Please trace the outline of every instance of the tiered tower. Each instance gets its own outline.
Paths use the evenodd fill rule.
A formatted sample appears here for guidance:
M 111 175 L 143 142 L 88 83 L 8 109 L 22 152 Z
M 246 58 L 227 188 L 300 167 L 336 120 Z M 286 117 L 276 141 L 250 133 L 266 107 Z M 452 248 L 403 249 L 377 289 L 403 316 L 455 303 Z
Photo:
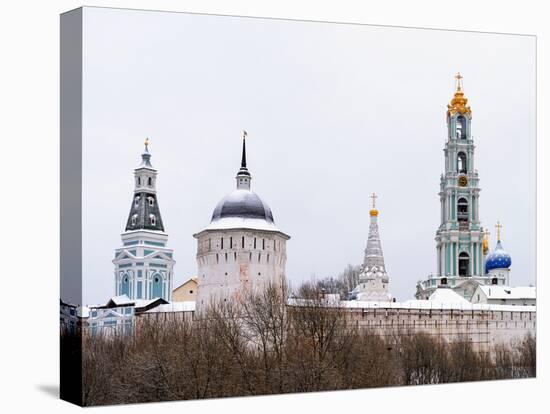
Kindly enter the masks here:
M 475 147 L 471 131 L 472 111 L 464 94 L 461 75 L 457 73 L 455 94 L 447 108 L 447 138 L 444 151 L 445 157 L 445 172 L 441 175 L 439 192 L 441 208 L 440 217 L 441 223 L 436 233 L 437 265 L 437 273 L 418 283 L 416 297 L 425 300 L 436 287 L 450 287 L 469 300 L 478 284 L 487 284 L 487 278 L 484 267 L 484 234 L 479 217 L 479 199 L 480 191 L 478 174 L 474 162 Z
M 391 296 L 388 291 L 389 278 L 386 270 L 379 234 L 378 222 L 377 224 L 379 212 L 376 208 L 376 200 L 377 196 L 373 192 L 372 197 L 372 208 L 369 213 L 370 215 L 370 224 L 367 245 L 365 252 L 364 260 L 359 277 L 359 283 L 352 293 L 352 297 L 364 301 L 387 301 L 391 300 Z
M 131 299 L 145 299 L 162 298 L 170 302 L 172 293 L 173 269 L 175 262 L 173 258 L 173 250 L 166 247 L 168 236 L 165 232 L 156 195 L 156 186 L 157 170 L 151 165 L 148 139 L 146 139 L 141 164 L 134 170 L 135 186 L 131 207 L 124 234 L 120 235 L 124 246 L 115 250 L 115 287 L 116 295 L 126 295 Z

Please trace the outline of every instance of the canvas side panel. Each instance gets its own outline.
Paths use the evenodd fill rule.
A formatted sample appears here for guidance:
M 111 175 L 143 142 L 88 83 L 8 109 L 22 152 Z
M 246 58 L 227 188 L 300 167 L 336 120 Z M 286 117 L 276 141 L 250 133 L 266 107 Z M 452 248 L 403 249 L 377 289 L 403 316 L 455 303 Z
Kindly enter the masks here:
M 81 8 L 60 15 L 60 161 L 60 300 L 60 331 L 61 335 L 60 346 L 60 398 L 78 405 L 83 405 L 82 390 L 82 338 L 77 306 L 82 305 L 82 18 L 83 12 Z

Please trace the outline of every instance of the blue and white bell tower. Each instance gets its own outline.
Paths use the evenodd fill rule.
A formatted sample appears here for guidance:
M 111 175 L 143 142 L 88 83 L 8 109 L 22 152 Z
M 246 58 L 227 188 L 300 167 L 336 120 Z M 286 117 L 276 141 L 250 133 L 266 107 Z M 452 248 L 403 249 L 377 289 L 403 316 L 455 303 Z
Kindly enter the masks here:
M 135 187 L 125 232 L 121 235 L 123 246 L 115 250 L 114 266 L 115 288 L 116 295 L 127 295 L 131 300 L 162 298 L 171 302 L 173 283 L 173 269 L 175 262 L 173 258 L 173 250 L 167 247 L 168 236 L 165 232 L 158 203 L 156 187 L 157 171 L 150 162 L 149 141 L 145 139 L 145 149 L 141 156 L 142 160 L 140 165 L 134 170 Z
M 484 261 L 484 240 L 486 236 L 480 223 L 479 214 L 479 200 L 480 192 L 478 172 L 475 168 L 475 148 L 472 132 L 472 111 L 464 94 L 461 75 L 457 73 L 455 94 L 447 108 L 447 136 L 444 150 L 445 160 L 445 170 L 440 179 L 440 224 L 435 237 L 436 244 L 437 272 L 417 285 L 416 298 L 424 299 L 437 287 L 451 287 L 468 300 L 478 284 L 486 284 Z

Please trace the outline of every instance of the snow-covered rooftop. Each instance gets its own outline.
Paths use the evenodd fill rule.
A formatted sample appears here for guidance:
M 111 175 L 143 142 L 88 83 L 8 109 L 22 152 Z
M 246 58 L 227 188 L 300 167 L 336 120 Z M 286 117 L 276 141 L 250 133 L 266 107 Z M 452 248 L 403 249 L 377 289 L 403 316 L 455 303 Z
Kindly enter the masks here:
M 145 313 L 152 313 L 175 312 L 186 312 L 195 311 L 195 301 L 186 301 L 182 302 L 171 302 L 167 304 L 162 304 L 151 309 L 146 311 Z
M 458 304 L 471 303 L 453 290 L 448 288 L 436 288 L 430 296 L 428 300 L 434 302 L 446 304 Z
M 449 303 L 430 300 L 408 300 L 403 302 L 375 301 L 361 301 L 354 300 L 350 301 L 325 301 L 327 307 L 339 307 L 353 309 L 397 309 L 410 310 L 408 309 L 425 310 L 433 309 L 442 310 L 465 310 L 469 311 L 476 310 L 509 311 L 521 311 L 536 312 L 535 306 L 506 305 L 494 304 L 474 304 L 467 301 L 461 302 L 453 302 Z M 300 306 L 306 306 L 309 301 L 302 299 L 290 299 L 288 302 L 289 305 Z
M 273 222 L 269 222 L 264 219 L 253 218 L 233 217 L 224 217 L 213 221 L 203 230 L 216 230 L 239 229 L 239 228 L 246 229 L 269 231 L 280 232 Z
M 536 299 L 536 287 L 518 287 L 496 286 L 492 285 L 490 286 L 479 286 L 479 287 L 487 297 L 489 299 Z

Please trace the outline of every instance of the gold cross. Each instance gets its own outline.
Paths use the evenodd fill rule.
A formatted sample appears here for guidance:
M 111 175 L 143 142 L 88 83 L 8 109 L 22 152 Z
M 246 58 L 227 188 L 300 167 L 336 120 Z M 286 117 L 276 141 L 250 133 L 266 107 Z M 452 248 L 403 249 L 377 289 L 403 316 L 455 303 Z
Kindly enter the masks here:
M 457 91 L 460 91 L 462 89 L 462 85 L 461 80 L 463 78 L 460 73 L 459 71 L 455 77 L 456 79 L 456 87 Z
M 144 143 L 146 151 L 147 149 L 148 151 L 149 140 L 148 136 L 147 138 L 146 136 Z
M 378 198 L 376 194 L 373 192 L 371 196 L 372 202 L 372 208 L 375 209 L 376 199 L 377 198 Z
M 501 239 L 501 230 L 503 226 L 501 225 L 499 221 L 497 221 L 497 224 L 495 226 L 497 230 L 497 240 L 500 241 Z

